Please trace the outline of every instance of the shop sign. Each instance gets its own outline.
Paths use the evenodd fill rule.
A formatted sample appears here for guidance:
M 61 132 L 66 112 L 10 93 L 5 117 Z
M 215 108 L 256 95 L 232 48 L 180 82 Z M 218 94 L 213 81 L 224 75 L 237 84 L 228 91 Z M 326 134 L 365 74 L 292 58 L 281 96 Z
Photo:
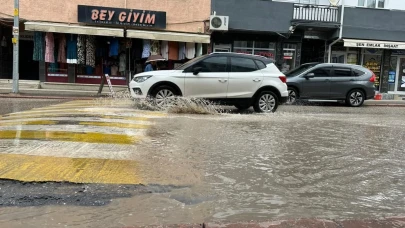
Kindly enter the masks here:
M 392 53 L 392 55 L 405 55 L 405 50 L 393 50 Z
M 147 27 L 165 29 L 166 27 L 166 12 L 158 11 L 154 11 L 133 9 L 113 8 L 96 6 L 78 5 L 78 22 L 89 24 L 117 25 L 120 26 L 143 27 Z
M 344 45 L 346 47 L 368 48 L 387 49 L 405 49 L 405 43 L 395 43 L 376 41 L 367 41 L 349 40 L 345 40 Z

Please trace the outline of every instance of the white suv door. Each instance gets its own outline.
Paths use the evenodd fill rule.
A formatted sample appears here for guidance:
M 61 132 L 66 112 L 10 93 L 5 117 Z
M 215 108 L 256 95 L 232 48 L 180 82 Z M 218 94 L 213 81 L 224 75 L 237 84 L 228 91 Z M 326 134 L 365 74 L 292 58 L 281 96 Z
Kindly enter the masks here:
M 204 59 L 197 63 L 192 66 L 190 70 L 186 70 L 185 75 L 185 96 L 189 97 L 212 98 L 226 98 L 227 94 L 228 80 L 229 75 L 228 70 L 228 57 L 224 56 L 213 56 Z M 198 74 L 194 74 L 193 70 L 199 68 Z
M 229 76 L 229 82 L 227 96 L 229 98 L 248 98 L 252 97 L 259 88 L 263 80 L 263 73 L 259 70 L 266 67 L 264 63 L 260 61 L 256 64 L 254 60 L 250 58 L 238 57 L 230 57 L 231 70 Z

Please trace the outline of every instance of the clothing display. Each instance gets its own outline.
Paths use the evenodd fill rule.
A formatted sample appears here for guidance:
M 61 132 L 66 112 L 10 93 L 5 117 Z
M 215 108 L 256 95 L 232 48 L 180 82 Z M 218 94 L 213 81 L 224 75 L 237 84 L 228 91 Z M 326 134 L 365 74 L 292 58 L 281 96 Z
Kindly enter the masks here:
M 116 76 L 118 73 L 118 67 L 116 65 L 112 65 L 111 68 L 111 74 L 112 76 Z
M 180 44 L 179 42 L 179 49 L 178 60 L 182 60 L 186 58 L 186 47 L 185 43 L 181 42 Z
M 61 34 L 60 37 L 59 41 L 58 58 L 57 57 L 58 62 L 62 63 L 66 63 L 66 38 L 64 34 Z
M 155 40 L 156 41 L 152 41 L 150 52 L 151 52 L 151 55 L 158 55 L 160 52 L 160 42 Z
M 67 63 L 73 64 L 77 64 L 77 39 L 74 39 L 73 35 L 71 35 L 69 40 L 67 42 Z
M 54 73 L 58 72 L 59 64 L 56 62 L 52 63 L 50 63 L 49 66 L 48 72 L 50 73 Z M 58 56 L 58 52 L 56 48 L 54 51 L 54 57 L 56 60 Z
M 46 33 L 45 40 L 46 45 L 45 52 L 45 62 L 52 63 L 56 62 L 55 61 L 54 54 L 54 38 L 53 33 Z
M 167 61 L 169 57 L 168 53 L 169 55 L 169 50 L 168 41 L 162 41 L 161 46 L 161 53 L 162 57 L 166 59 Z
M 171 60 L 178 60 L 179 58 L 179 43 L 177 42 L 173 42 L 169 41 L 168 44 L 168 50 L 169 48 L 168 55 L 168 59 Z
M 148 58 L 150 55 L 151 47 L 150 40 L 143 40 L 143 45 L 142 58 Z
M 193 59 L 195 56 L 195 43 L 186 43 L 186 58 L 189 59 Z
M 88 35 L 87 37 L 86 35 L 86 65 L 93 67 L 95 67 L 95 37 L 93 36 Z
M 201 43 L 197 43 L 197 48 L 196 55 L 197 57 L 202 55 L 203 51 L 202 44 Z
M 125 72 L 126 68 L 126 55 L 125 53 L 121 53 L 119 57 L 119 72 Z
M 34 32 L 34 42 L 33 59 L 35 61 L 44 61 L 44 55 L 45 57 L 44 50 L 44 40 L 43 33 L 41 32 Z
M 111 39 L 110 43 L 109 54 L 110 58 L 112 56 L 118 56 L 119 52 L 119 40 L 117 38 L 112 38 L 114 39 Z
M 84 64 L 86 63 L 85 58 L 85 54 L 86 46 L 85 48 L 86 42 L 85 35 L 78 35 L 77 40 L 77 64 Z

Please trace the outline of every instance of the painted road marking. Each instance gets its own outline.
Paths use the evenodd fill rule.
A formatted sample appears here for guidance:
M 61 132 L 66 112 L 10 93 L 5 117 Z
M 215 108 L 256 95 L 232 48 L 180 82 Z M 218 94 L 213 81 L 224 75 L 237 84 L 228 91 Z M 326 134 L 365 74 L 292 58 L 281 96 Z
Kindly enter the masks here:
M 136 129 L 146 129 L 150 127 L 150 125 L 146 124 L 134 124 L 128 123 L 112 122 L 90 121 L 78 121 L 74 120 L 66 121 L 61 121 L 41 120 L 37 120 L 33 121 L 16 121 L 4 122 L 0 122 L 0 126 L 5 126 L 26 125 L 59 125 L 57 124 L 65 125 L 69 123 L 69 124 L 76 125 L 99 126 L 108 127 L 127 128 Z
M 60 109 L 56 108 L 47 110 L 32 110 L 21 112 L 10 113 L 3 116 L 11 116 L 18 115 L 22 113 L 27 114 L 48 113 L 64 113 L 68 112 L 83 113 L 96 113 L 101 114 L 114 112 L 130 112 L 147 115 L 150 116 L 166 116 L 166 113 L 147 111 L 141 111 L 133 109 L 124 109 L 122 108 L 116 109 L 105 107 L 107 108 L 102 108 L 96 107 L 98 108 L 85 108 L 79 109 L 81 108 L 73 109 Z
M 4 131 L 0 131 L 0 139 L 15 139 L 18 134 L 20 134 L 19 139 L 26 139 L 47 140 L 70 141 L 78 142 L 97 143 L 102 143 L 125 144 L 133 144 L 140 141 L 140 137 L 136 136 L 132 136 L 123 134 L 110 134 L 90 132 L 75 132 L 53 131 L 28 131 L 24 130 L 20 131 L 10 130 L 6 130 Z
M 136 174 L 139 174 L 137 161 L 123 160 L 95 159 L 96 158 L 68 158 L 58 157 L 38 156 L 26 155 L 4 154 L 0 154 L 0 178 L 5 179 L 9 179 L 29 182 L 54 181 L 61 182 L 63 181 L 77 183 L 92 183 L 115 184 L 140 184 L 142 179 Z
M 123 116 L 112 114 L 111 115 L 107 114 L 92 114 L 70 113 L 47 113 L 27 114 L 21 113 L 20 115 L 16 115 L 0 117 L 0 120 L 13 120 L 25 118 L 34 119 L 34 118 L 55 117 L 75 117 L 73 118 L 81 117 L 109 119 L 125 120 L 138 121 L 148 121 L 152 118 L 148 117 L 134 116 L 133 117 L 129 116 Z

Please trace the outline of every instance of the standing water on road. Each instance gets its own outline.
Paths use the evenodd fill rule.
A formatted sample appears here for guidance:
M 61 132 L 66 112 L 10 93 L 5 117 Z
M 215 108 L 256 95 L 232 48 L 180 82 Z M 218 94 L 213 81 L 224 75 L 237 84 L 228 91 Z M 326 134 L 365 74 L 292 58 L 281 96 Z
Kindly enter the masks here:
M 89 186 L 84 189 L 97 189 L 96 196 L 100 189 L 112 189 L 120 196 L 111 196 L 109 203 L 91 207 L 72 204 L 56 206 L 52 204 L 36 207 L 3 207 L 0 222 L 15 227 L 22 227 L 27 224 L 35 225 L 48 224 L 52 227 L 65 225 L 74 227 L 93 226 L 119 226 L 186 223 L 259 221 L 304 218 L 346 219 L 351 218 L 376 218 L 386 216 L 397 216 L 405 213 L 405 185 L 402 181 L 405 177 L 405 145 L 403 141 L 405 137 L 405 109 L 395 107 L 385 108 L 373 107 L 351 108 L 335 106 L 281 106 L 277 113 L 268 115 L 235 113 L 211 115 L 171 114 L 153 120 L 154 124 L 145 131 L 146 138 L 135 146 L 117 147 L 126 155 L 121 158 L 136 161 L 138 175 L 145 189 L 141 191 L 130 187 Z M 102 145 L 96 148 L 102 151 Z

